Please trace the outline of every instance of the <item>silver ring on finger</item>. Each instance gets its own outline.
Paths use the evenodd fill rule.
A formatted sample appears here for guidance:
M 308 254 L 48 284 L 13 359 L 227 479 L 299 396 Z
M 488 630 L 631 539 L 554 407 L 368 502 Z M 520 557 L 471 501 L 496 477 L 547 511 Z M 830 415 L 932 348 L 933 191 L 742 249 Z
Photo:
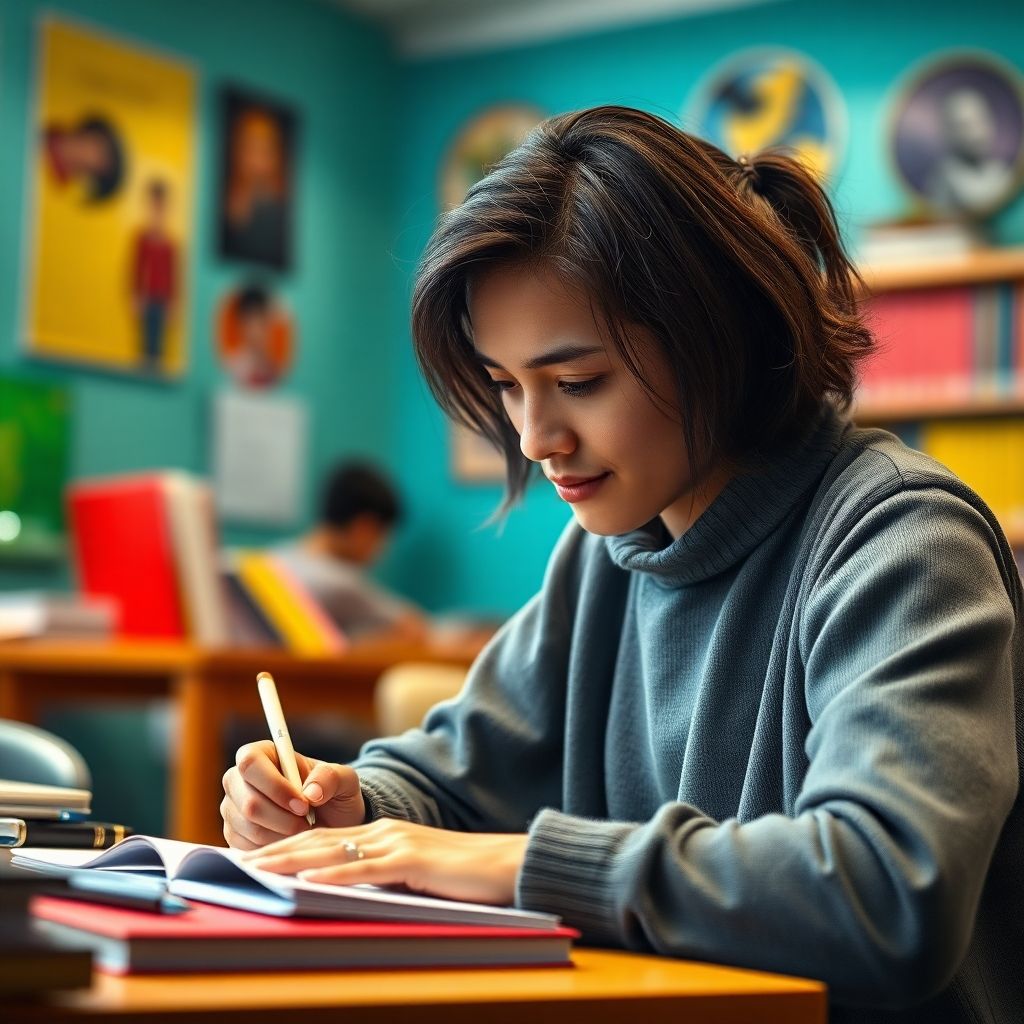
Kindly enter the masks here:
M 348 857 L 348 861 L 355 861 L 365 859 L 365 852 L 356 842 L 346 839 L 339 842 Z

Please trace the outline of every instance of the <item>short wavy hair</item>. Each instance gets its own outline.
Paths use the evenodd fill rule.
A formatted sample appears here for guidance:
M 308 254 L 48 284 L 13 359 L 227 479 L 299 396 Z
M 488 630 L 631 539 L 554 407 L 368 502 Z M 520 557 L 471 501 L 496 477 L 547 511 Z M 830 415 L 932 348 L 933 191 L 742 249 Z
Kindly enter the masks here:
M 411 307 L 415 354 L 433 394 L 447 415 L 483 436 L 504 453 L 508 475 L 501 515 L 520 499 L 534 467 L 520 451 L 518 437 L 475 351 L 468 295 L 473 278 L 500 265 L 534 264 L 587 293 L 629 371 L 653 394 L 651 383 L 643 379 L 629 327 L 640 326 L 651 334 L 671 365 L 685 440 L 697 476 L 723 458 L 742 459 L 795 436 L 827 397 L 847 408 L 856 383 L 856 362 L 872 349 L 872 336 L 857 310 L 857 275 L 844 250 L 832 205 L 818 183 L 792 158 L 777 151 L 735 161 L 712 145 L 651 114 L 626 107 L 602 106 L 549 119 L 471 188 L 464 203 L 441 219 L 422 257 Z

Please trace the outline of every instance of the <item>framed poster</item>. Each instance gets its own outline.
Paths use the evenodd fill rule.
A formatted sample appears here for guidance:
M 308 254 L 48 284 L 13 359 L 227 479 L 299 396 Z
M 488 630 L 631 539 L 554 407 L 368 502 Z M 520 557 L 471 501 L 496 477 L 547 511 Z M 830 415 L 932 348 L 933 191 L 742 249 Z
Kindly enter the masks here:
M 277 384 L 286 374 L 293 360 L 295 341 L 294 324 L 288 311 L 267 285 L 253 280 L 228 293 L 221 301 L 217 316 L 216 335 L 218 354 L 221 364 L 238 385 L 247 388 L 265 388 Z
M 293 184 L 295 175 L 297 116 L 289 106 L 234 87 L 225 87 L 221 94 L 222 120 L 222 175 L 219 223 L 220 254 L 226 258 L 287 270 L 293 264 Z
M 891 160 L 902 185 L 932 214 L 973 218 L 987 217 L 1008 203 L 1020 189 L 1024 177 L 1024 77 L 1016 68 L 990 54 L 977 51 L 954 51 L 932 57 L 912 72 L 899 89 L 891 115 L 889 141 Z
M 164 377 L 181 375 L 187 364 L 187 273 L 194 190 L 195 77 L 186 64 L 124 41 L 61 20 L 47 19 L 41 23 L 37 106 L 30 149 L 34 174 L 25 345 L 31 355 L 94 367 Z
M 847 129 L 846 107 L 836 84 L 820 66 L 802 53 L 780 47 L 756 47 L 737 52 L 717 64 L 698 84 L 684 110 L 684 127 L 713 143 L 734 158 L 776 147 L 788 149 L 820 180 L 833 179 L 837 174 L 845 152 Z

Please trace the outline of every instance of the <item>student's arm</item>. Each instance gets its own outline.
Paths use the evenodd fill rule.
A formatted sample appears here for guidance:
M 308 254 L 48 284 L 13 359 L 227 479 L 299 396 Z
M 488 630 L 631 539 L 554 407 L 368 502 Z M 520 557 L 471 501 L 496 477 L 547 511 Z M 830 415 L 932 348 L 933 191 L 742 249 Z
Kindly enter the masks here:
M 669 802 L 644 825 L 590 821 L 546 809 L 534 820 L 516 894 L 520 905 L 562 914 L 591 941 L 821 978 L 838 1000 L 902 1005 L 923 998 L 946 985 L 965 951 L 990 859 L 1017 792 L 1013 673 L 1020 670 L 1019 637 L 1011 641 L 1015 613 L 990 529 L 980 514 L 952 495 L 932 491 L 898 493 L 854 523 L 837 525 L 831 550 L 817 563 L 800 630 L 809 732 L 805 747 L 808 765 L 793 817 L 773 813 L 747 822 L 712 820 L 695 807 Z
M 571 522 L 552 555 L 541 592 L 500 629 L 477 659 L 457 700 L 442 703 L 430 711 L 422 730 L 369 742 L 355 763 L 370 818 L 395 818 L 463 832 L 524 832 L 539 808 L 562 803 L 562 759 L 569 652 L 581 547 L 599 542 Z

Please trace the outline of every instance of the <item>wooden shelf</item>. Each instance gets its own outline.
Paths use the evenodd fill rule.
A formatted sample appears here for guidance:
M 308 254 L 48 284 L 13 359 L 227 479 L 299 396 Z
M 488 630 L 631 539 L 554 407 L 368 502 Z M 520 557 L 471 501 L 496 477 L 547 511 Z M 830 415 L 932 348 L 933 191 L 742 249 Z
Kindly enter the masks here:
M 909 289 L 978 284 L 1024 279 L 1024 247 L 985 249 L 963 256 L 901 264 L 866 266 L 859 267 L 868 292 L 872 294 Z
M 933 419 L 1014 416 L 1024 415 L 1024 394 L 1000 396 L 981 396 L 962 398 L 926 398 L 887 402 L 866 401 L 854 404 L 852 418 L 860 426 L 877 425 Z

